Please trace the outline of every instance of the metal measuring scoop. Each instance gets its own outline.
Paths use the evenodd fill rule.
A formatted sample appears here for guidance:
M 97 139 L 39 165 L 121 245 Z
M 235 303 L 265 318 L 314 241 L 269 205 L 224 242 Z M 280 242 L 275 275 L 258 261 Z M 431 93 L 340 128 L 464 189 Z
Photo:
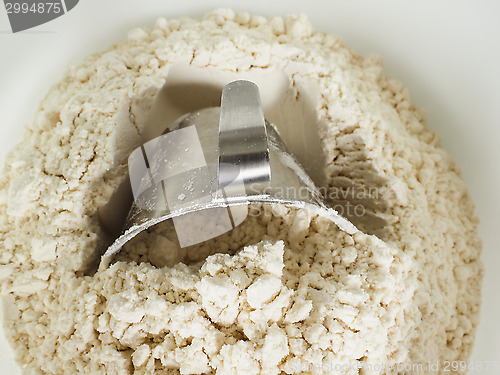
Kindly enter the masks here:
M 243 222 L 248 214 L 248 205 L 252 203 L 280 204 L 309 210 L 332 221 L 349 234 L 357 230 L 351 223 L 325 204 L 318 189 L 297 161 L 288 151 L 276 127 L 265 120 L 257 85 L 248 81 L 234 81 L 224 87 L 220 106 L 189 113 L 172 123 L 162 135 L 146 143 L 132 152 L 128 159 L 130 181 L 134 199 L 122 233 L 109 247 L 101 259 L 99 269 L 105 269 L 124 245 L 139 233 L 163 221 L 172 219 L 180 246 L 185 247 L 200 243 L 228 232 Z

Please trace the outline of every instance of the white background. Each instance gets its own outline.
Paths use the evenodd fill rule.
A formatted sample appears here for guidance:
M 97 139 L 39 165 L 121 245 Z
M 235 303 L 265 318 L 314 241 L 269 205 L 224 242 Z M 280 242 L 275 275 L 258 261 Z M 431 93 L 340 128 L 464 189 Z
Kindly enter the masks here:
M 315 28 L 340 35 L 348 45 L 361 54 L 380 53 L 386 62 L 385 74 L 402 80 L 409 89 L 414 103 L 426 110 L 429 127 L 441 135 L 443 145 L 450 152 L 461 168 L 477 207 L 477 212 L 481 220 L 480 233 L 484 241 L 483 259 L 486 268 L 481 319 L 472 360 L 500 360 L 500 272 L 499 268 L 500 210 L 500 1 L 429 0 L 409 1 L 387 0 L 372 1 L 290 0 L 217 1 L 127 0 L 80 0 L 79 4 L 67 14 L 49 23 L 21 33 L 12 34 L 5 10 L 0 3 L 0 162 L 2 166 L 6 151 L 20 140 L 24 124 L 30 121 L 40 101 L 50 86 L 59 79 L 70 62 L 79 62 L 85 55 L 108 48 L 112 43 L 125 37 L 128 30 L 136 26 L 151 26 L 157 17 L 199 16 L 217 7 L 224 6 L 268 16 L 295 13 L 306 13 Z M 0 374 L 17 374 L 11 352 L 0 331 Z

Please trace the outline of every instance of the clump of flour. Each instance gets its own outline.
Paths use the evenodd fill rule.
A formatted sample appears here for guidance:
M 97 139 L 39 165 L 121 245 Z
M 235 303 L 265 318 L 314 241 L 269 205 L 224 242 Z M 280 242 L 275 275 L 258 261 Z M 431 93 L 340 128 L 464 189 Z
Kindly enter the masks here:
M 481 273 L 480 248 L 473 207 L 457 167 L 439 144 L 438 137 L 425 127 L 422 113 L 411 104 L 407 91 L 400 83 L 382 75 L 382 62 L 376 57 L 363 58 L 346 48 L 339 38 L 313 30 L 304 17 L 269 18 L 219 9 L 201 19 L 158 20 L 152 29 L 133 29 L 126 40 L 72 68 L 44 99 L 21 144 L 9 155 L 0 183 L 0 289 L 4 299 L 6 332 L 25 373 L 64 374 L 319 374 L 337 364 L 381 365 L 373 373 L 390 373 L 391 364 L 463 360 L 468 359 L 478 318 Z M 308 104 L 311 132 L 318 135 L 320 147 L 310 151 L 325 160 L 319 174 L 329 191 L 340 192 L 331 200 L 345 208 L 349 202 L 365 208 L 363 218 L 350 217 L 362 230 L 350 235 L 328 222 L 305 211 L 279 206 L 250 207 L 253 214 L 236 230 L 210 242 L 178 251 L 176 260 L 157 250 L 174 246 L 165 227 L 153 228 L 130 243 L 109 268 L 90 276 L 83 272 L 105 242 L 105 232 L 97 214 L 127 177 L 127 157 L 142 141 L 149 113 L 171 69 L 178 64 L 245 76 L 252 72 L 278 72 L 286 78 L 286 101 L 269 112 L 278 129 L 287 112 L 298 106 L 313 88 L 315 100 Z M 306 153 L 291 149 L 307 163 Z

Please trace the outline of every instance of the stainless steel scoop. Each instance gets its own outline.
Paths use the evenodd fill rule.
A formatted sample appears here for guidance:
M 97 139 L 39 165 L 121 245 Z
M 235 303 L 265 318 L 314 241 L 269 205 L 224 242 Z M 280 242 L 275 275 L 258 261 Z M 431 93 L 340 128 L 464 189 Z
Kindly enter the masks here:
M 163 135 L 146 143 L 132 152 L 129 158 L 129 173 L 134 199 L 122 233 L 107 250 L 101 259 L 99 269 L 106 268 L 125 243 L 141 232 L 156 224 L 169 219 L 173 221 L 180 246 L 185 247 L 211 239 L 227 232 L 244 221 L 248 212 L 248 204 L 253 203 L 281 204 L 301 208 L 306 208 L 334 222 L 344 231 L 352 233 L 357 229 L 334 210 L 326 206 L 320 193 L 312 181 L 292 155 L 288 152 L 275 126 L 265 121 L 257 85 L 248 81 L 236 81 L 224 86 L 220 107 L 209 108 L 187 114 L 170 125 Z

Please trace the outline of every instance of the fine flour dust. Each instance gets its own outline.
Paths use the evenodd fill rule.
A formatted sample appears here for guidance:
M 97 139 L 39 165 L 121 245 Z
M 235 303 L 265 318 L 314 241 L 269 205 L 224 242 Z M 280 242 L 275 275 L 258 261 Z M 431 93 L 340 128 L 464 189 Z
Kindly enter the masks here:
M 158 20 L 152 29 L 132 29 L 127 39 L 71 68 L 49 92 L 21 142 L 9 155 L 0 182 L 0 290 L 3 296 L 6 333 L 25 374 L 294 374 L 359 373 L 358 367 L 334 365 L 357 363 L 367 373 L 404 373 L 396 364 L 421 364 L 468 359 L 478 321 L 482 269 L 473 205 L 456 165 L 441 147 L 437 136 L 426 128 L 422 112 L 411 104 L 407 90 L 398 82 L 383 75 L 381 58 L 357 56 L 338 37 L 313 30 L 304 16 L 265 18 L 221 9 L 200 19 Z M 127 177 L 127 156 L 141 144 L 147 118 L 171 68 L 183 65 L 202 71 L 207 69 L 243 77 L 251 73 L 277 72 L 282 76 L 283 104 L 265 114 L 279 127 L 289 110 L 303 104 L 311 134 L 317 137 L 319 147 L 291 150 L 329 193 L 330 204 L 346 209 L 345 215 L 360 229 L 351 235 L 307 211 L 278 206 L 252 206 L 247 220 L 235 230 L 219 238 L 166 255 L 160 250 L 174 246 L 167 226 L 157 226 L 130 241 L 110 267 L 90 275 L 84 271 L 104 241 L 105 232 L 97 214 Z M 347 212 L 349 207 L 363 207 L 363 216 Z M 321 169 L 317 164 L 310 154 L 322 159 Z

